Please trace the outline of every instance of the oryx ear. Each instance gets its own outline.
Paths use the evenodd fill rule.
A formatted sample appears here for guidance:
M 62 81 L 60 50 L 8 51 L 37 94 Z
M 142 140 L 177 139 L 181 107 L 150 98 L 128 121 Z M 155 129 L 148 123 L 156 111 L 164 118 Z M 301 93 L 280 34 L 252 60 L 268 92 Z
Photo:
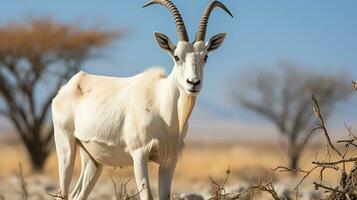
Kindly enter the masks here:
M 207 42 L 206 47 L 207 45 L 207 50 L 208 52 L 218 49 L 223 42 L 225 38 L 226 34 L 227 33 L 220 33 L 215 35 Z
M 162 33 L 156 32 L 154 32 L 154 37 L 156 40 L 159 46 L 160 47 L 165 50 L 169 52 L 172 56 L 174 55 L 174 51 L 176 47 L 171 41 L 169 38 L 169 37 Z

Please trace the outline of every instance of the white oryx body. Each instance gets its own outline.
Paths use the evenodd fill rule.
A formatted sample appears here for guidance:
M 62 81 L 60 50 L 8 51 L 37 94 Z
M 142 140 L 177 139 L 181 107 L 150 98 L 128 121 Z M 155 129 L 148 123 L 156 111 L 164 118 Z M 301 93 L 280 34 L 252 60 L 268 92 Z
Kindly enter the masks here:
M 159 46 L 169 52 L 176 62 L 171 74 L 167 75 L 160 69 L 154 68 L 134 76 L 125 78 L 100 76 L 80 72 L 71 78 L 67 84 L 62 87 L 52 102 L 53 121 L 55 132 L 55 140 L 59 166 L 61 195 L 67 200 L 77 146 L 81 155 L 82 169 L 78 182 L 71 194 L 70 199 L 86 199 L 94 186 L 102 170 L 103 165 L 118 166 L 134 166 L 135 178 L 141 199 L 152 199 L 148 175 L 147 162 L 152 161 L 160 165 L 159 172 L 159 199 L 165 200 L 170 198 L 171 183 L 178 156 L 183 145 L 183 140 L 187 131 L 187 122 L 195 103 L 196 97 L 202 87 L 204 67 L 207 57 L 207 53 L 218 48 L 223 41 L 225 33 L 218 34 L 205 44 L 203 40 L 196 40 L 194 44 L 189 43 L 187 37 L 182 30 L 182 25 L 176 23 L 180 40 L 176 46 L 172 44 L 169 38 L 163 34 L 159 33 L 154 34 Z M 149 4 L 159 3 L 172 10 L 174 5 L 169 0 L 153 0 Z M 220 2 L 214 1 L 210 5 L 212 9 L 217 6 L 226 9 Z
M 56 122 L 60 121 L 69 126 L 73 127 L 72 131 L 74 135 L 83 145 L 98 163 L 119 166 L 132 166 L 132 161 L 130 155 L 130 151 L 146 146 L 148 152 L 158 145 L 160 140 L 168 142 L 167 146 L 172 147 L 178 146 L 179 141 L 177 110 L 177 100 L 179 96 L 179 92 L 171 78 L 168 78 L 161 69 L 151 69 L 133 77 L 127 78 L 118 78 L 93 75 L 81 72 L 74 76 L 61 90 L 55 99 L 53 104 L 54 116 Z M 111 151 L 96 151 L 102 148 L 111 148 Z M 64 119 L 59 119 L 62 115 Z

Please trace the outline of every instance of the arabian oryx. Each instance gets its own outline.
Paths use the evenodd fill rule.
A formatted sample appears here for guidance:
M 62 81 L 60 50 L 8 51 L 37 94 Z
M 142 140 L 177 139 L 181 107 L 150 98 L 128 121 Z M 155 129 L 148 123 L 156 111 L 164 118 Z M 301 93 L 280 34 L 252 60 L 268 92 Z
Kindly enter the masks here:
M 60 190 L 63 198 L 68 199 L 82 200 L 87 198 L 101 173 L 104 165 L 115 166 L 134 166 L 134 171 L 137 187 L 143 200 L 153 199 L 148 176 L 148 162 L 154 162 L 159 164 L 159 173 L 158 194 L 160 200 L 170 199 L 170 193 L 171 183 L 179 153 L 180 153 L 187 130 L 187 122 L 203 83 L 204 67 L 208 57 L 208 53 L 219 48 L 227 33 L 219 33 L 205 43 L 206 30 L 209 17 L 214 8 L 219 7 L 232 16 L 228 9 L 220 1 L 214 1 L 209 4 L 203 13 L 194 42 L 190 43 L 183 19 L 174 4 L 168 0 L 151 0 L 145 7 L 155 4 L 159 4 L 170 10 L 175 22 L 179 40 L 176 46 L 165 34 L 155 32 L 154 36 L 159 46 L 168 52 L 175 62 L 171 72 L 168 76 L 160 69 L 150 69 L 134 76 L 125 78 L 100 76 L 79 72 L 64 85 L 53 100 L 52 106 L 55 140 L 59 168 Z M 68 196 L 77 146 L 80 153 L 82 169 L 78 182 L 70 196 Z

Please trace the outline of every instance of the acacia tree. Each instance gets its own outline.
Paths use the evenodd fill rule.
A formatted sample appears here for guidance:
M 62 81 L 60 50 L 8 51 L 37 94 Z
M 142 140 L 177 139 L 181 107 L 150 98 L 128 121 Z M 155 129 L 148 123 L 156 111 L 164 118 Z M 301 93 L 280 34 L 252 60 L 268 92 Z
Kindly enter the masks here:
M 98 55 L 100 50 L 108 45 L 116 38 L 120 36 L 117 32 L 111 31 L 98 30 L 94 28 L 85 29 L 73 24 L 65 24 L 46 19 L 33 19 L 22 23 L 15 23 L 0 26 L 0 100 L 2 104 L 0 108 L 0 114 L 6 117 L 12 124 L 16 130 L 28 151 L 31 161 L 34 170 L 41 170 L 50 151 L 52 145 L 53 131 L 52 123 L 49 123 L 50 115 L 50 107 L 52 99 L 56 94 L 61 85 L 79 70 L 85 61 Z
M 318 73 L 304 71 L 290 63 L 283 63 L 278 70 L 259 70 L 251 76 L 247 76 L 243 77 L 243 82 L 240 87 L 233 90 L 233 98 L 239 105 L 264 117 L 274 124 L 279 132 L 287 141 L 287 151 L 290 169 L 297 169 L 299 160 L 304 146 L 304 136 L 313 123 L 313 115 L 311 111 L 311 95 L 313 94 L 318 97 L 320 104 L 324 111 L 325 117 L 329 114 L 336 103 L 348 97 L 350 93 L 348 82 L 343 74 L 328 74 L 320 72 Z

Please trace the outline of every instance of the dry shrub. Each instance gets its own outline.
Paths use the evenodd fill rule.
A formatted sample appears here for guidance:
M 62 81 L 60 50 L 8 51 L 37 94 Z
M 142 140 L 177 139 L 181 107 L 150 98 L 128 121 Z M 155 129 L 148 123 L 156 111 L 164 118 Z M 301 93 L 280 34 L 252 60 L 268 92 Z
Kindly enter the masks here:
M 313 183 L 315 190 L 323 189 L 325 193 L 329 193 L 325 200 L 357 200 L 357 156 L 348 154 L 353 148 L 357 148 L 357 138 L 352 131 L 352 128 L 346 126 L 349 138 L 334 142 L 331 138 L 327 128 L 317 99 L 313 95 L 312 99 L 313 105 L 313 112 L 318 120 L 315 127 L 306 135 L 305 143 L 309 141 L 310 137 L 316 133 L 320 133 L 324 136 L 326 152 L 325 160 L 319 160 L 315 159 L 312 163 L 314 166 L 310 170 L 294 169 L 281 166 L 277 167 L 274 171 L 288 171 L 294 173 L 304 173 L 303 177 L 295 188 L 296 194 L 294 199 L 299 200 L 299 187 L 306 178 L 311 175 L 312 172 L 319 171 L 319 180 L 314 182 Z M 268 194 L 275 200 L 282 200 L 291 199 L 291 197 L 279 197 L 275 190 L 271 180 L 259 181 L 255 184 L 250 185 L 247 189 L 239 193 L 226 193 L 224 187 L 230 171 L 226 172 L 226 177 L 223 184 L 219 184 L 211 178 L 212 192 L 212 200 L 250 199 L 253 199 L 261 196 L 263 192 Z M 328 170 L 332 170 L 338 172 L 340 175 L 340 180 L 338 185 L 334 186 L 327 185 L 324 181 L 324 173 Z M 339 158 L 339 160 L 331 161 L 331 154 L 336 154 Z M 348 173 L 346 169 L 347 165 L 353 163 L 353 167 Z M 343 148 L 337 148 L 337 144 L 343 144 Z M 353 85 L 356 88 L 357 83 Z
M 122 175 L 118 175 L 118 173 L 116 170 L 114 167 L 113 172 L 109 177 L 111 181 L 114 188 L 115 200 L 133 200 L 140 199 L 139 196 L 140 192 L 146 187 L 142 187 L 142 189 L 136 193 L 132 194 L 129 194 L 128 191 L 127 186 L 131 179 L 124 179 L 124 176 Z
M 349 139 L 339 140 L 335 142 L 331 139 L 330 135 L 326 127 L 324 118 L 321 112 L 318 100 L 313 95 L 312 99 L 313 105 L 313 111 L 318 121 L 315 128 L 314 128 L 307 134 L 305 142 L 308 142 L 311 136 L 317 133 L 321 133 L 324 137 L 325 143 L 325 160 L 315 160 L 311 163 L 314 165 L 310 170 L 294 169 L 283 167 L 277 167 L 276 170 L 283 171 L 288 171 L 296 173 L 296 172 L 305 174 L 298 184 L 295 189 L 297 190 L 301 183 L 314 171 L 319 171 L 319 180 L 314 182 L 313 183 L 315 190 L 321 189 L 330 194 L 324 199 L 329 200 L 357 200 L 357 156 L 348 154 L 353 148 L 357 148 L 357 137 L 353 133 L 351 127 L 346 126 Z M 336 171 L 340 176 L 339 184 L 334 186 L 327 185 L 324 181 L 324 173 L 328 170 Z M 339 158 L 339 160 L 331 161 L 331 154 L 336 154 Z M 353 163 L 353 169 L 349 172 L 346 171 L 347 165 Z M 343 148 L 337 148 L 337 144 L 343 144 Z
M 208 200 L 249 200 L 257 198 L 261 196 L 264 192 L 268 194 L 275 200 L 284 200 L 280 198 L 279 198 L 277 193 L 272 183 L 273 182 L 271 179 L 267 178 L 263 178 L 259 180 L 242 191 L 236 192 L 230 192 L 232 193 L 227 192 L 225 188 L 228 178 L 230 174 L 230 170 L 228 168 L 225 172 L 226 174 L 225 178 L 221 184 L 216 181 L 211 177 L 208 178 L 210 178 L 211 186 L 211 196 Z
M 229 193 L 226 193 L 225 185 L 226 185 L 228 178 L 230 174 L 230 170 L 229 168 L 225 171 L 226 175 L 224 180 L 221 184 L 216 181 L 211 177 L 209 177 L 211 184 L 211 192 L 212 198 L 211 196 L 210 200 L 221 200 L 228 199 Z

